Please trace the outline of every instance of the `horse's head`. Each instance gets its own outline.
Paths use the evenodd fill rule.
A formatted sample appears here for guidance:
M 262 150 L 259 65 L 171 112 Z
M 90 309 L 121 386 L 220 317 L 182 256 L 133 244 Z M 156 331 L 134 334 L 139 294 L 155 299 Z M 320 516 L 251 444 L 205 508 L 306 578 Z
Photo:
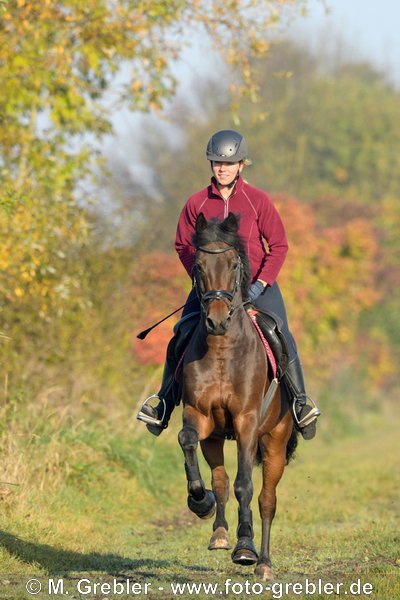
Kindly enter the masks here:
M 213 219 L 208 223 L 201 212 L 196 221 L 196 232 L 194 239 L 196 250 L 196 258 L 194 268 L 194 282 L 201 304 L 207 333 L 213 335 L 225 335 L 232 316 L 237 308 L 243 306 L 242 295 L 245 288 L 248 276 L 248 263 L 238 232 L 238 219 L 233 213 L 229 213 L 228 217 L 220 223 Z

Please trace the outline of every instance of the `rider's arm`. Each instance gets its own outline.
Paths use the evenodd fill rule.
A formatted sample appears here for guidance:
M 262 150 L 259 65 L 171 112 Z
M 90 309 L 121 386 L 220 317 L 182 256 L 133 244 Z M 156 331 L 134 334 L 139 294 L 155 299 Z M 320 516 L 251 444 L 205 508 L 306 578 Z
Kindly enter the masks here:
M 269 251 L 262 267 L 258 275 L 258 279 L 264 284 L 274 285 L 273 284 L 285 260 L 288 249 L 288 245 L 284 225 L 278 212 L 269 197 L 265 194 L 259 210 L 258 223 L 260 233 L 267 243 Z
M 192 275 L 192 269 L 194 260 L 195 250 L 192 242 L 192 238 L 195 231 L 196 216 L 193 209 L 189 198 L 184 207 L 179 218 L 177 227 L 175 243 L 175 248 L 182 263 L 191 278 Z

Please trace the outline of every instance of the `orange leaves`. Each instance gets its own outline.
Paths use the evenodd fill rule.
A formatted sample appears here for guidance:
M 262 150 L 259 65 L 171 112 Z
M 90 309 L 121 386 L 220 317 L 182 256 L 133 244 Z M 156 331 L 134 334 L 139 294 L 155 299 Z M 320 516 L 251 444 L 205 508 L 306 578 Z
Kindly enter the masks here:
M 141 365 L 162 365 L 165 360 L 167 346 L 173 334 L 172 328 L 173 322 L 164 322 L 151 332 L 146 340 L 140 340 L 136 338 L 136 334 L 132 334 L 132 348 L 134 359 Z
M 190 288 L 190 281 L 180 264 L 176 255 L 167 255 L 160 252 L 152 252 L 140 258 L 133 272 L 133 280 L 132 295 L 134 310 L 133 316 L 136 333 L 152 325 L 174 309 L 183 304 Z M 180 317 L 177 315 L 163 323 L 151 332 L 145 340 L 137 340 L 135 334 L 132 334 L 132 348 L 134 356 L 138 363 L 144 365 L 150 364 L 159 365 L 163 363 L 168 342 L 172 335 L 173 324 Z
M 141 273 L 153 287 L 159 292 L 166 294 L 173 294 L 180 290 L 186 276 L 184 275 L 178 259 L 175 255 L 169 255 L 159 252 L 152 252 L 141 259 Z M 133 279 L 136 281 L 136 274 Z
M 344 346 L 348 354 L 352 352 L 357 333 L 358 322 L 362 311 L 375 305 L 379 298 L 375 278 L 377 247 L 374 230 L 365 218 L 354 218 L 344 223 L 329 227 L 318 226 L 311 206 L 301 204 L 297 199 L 280 197 L 274 199 L 280 211 L 286 226 L 289 242 L 289 252 L 280 279 L 287 304 L 290 325 L 299 342 L 303 361 L 307 366 L 317 368 L 324 373 L 332 360 L 343 352 Z

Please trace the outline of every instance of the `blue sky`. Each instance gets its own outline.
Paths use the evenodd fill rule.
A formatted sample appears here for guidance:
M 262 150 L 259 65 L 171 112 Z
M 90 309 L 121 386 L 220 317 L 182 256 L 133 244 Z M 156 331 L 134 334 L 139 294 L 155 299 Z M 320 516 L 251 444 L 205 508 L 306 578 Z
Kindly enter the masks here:
M 282 36 L 300 39 L 307 46 L 319 53 L 333 51 L 336 55 L 339 47 L 342 52 L 342 59 L 348 61 L 365 59 L 384 71 L 390 80 L 400 88 L 400 0 L 306 0 L 308 15 L 304 18 L 293 10 L 291 19 L 282 29 Z M 191 76 L 195 78 L 208 72 L 210 67 L 208 42 L 195 38 L 194 46 L 183 54 L 176 70 L 184 88 L 190 86 Z
M 365 58 L 386 72 L 389 78 L 400 88 L 400 0 L 324 0 L 308 0 L 308 14 L 306 18 L 297 19 L 289 26 L 289 35 L 296 35 L 305 40 L 310 47 L 315 49 L 326 43 L 329 49 L 329 42 L 337 44 L 338 35 L 342 37 L 346 45 L 347 50 L 353 58 Z M 325 12 L 324 3 L 329 7 L 329 13 Z
M 365 59 L 384 71 L 389 79 L 400 89 L 400 0 L 308 0 L 308 17 L 295 16 L 283 31 L 283 35 L 299 39 L 316 52 L 327 52 L 339 49 L 342 53 L 342 58 L 349 61 Z M 210 50 L 208 42 L 196 39 L 194 47 L 184 52 L 175 71 L 180 81 L 179 90 L 186 95 L 190 93 L 193 81 L 206 74 L 215 67 L 216 58 L 210 59 Z M 118 138 L 122 142 L 131 140 L 134 130 L 136 135 L 143 130 L 143 124 L 147 119 L 141 115 L 124 110 L 117 113 L 114 120 Z M 115 153 L 115 140 L 110 141 Z M 199 119 L 198 109 L 194 110 Z M 326 4 L 328 12 L 324 9 Z

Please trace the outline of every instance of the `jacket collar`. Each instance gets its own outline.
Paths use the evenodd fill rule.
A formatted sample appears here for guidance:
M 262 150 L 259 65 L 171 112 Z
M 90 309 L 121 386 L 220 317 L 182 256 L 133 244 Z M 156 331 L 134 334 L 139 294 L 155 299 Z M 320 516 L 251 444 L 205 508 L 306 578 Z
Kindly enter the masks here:
M 210 197 L 214 197 L 223 198 L 218 189 L 217 184 L 215 177 L 211 177 L 211 183 L 209 187 L 209 195 Z M 241 175 L 239 175 L 233 188 L 230 197 L 235 194 L 243 188 L 244 181 Z

